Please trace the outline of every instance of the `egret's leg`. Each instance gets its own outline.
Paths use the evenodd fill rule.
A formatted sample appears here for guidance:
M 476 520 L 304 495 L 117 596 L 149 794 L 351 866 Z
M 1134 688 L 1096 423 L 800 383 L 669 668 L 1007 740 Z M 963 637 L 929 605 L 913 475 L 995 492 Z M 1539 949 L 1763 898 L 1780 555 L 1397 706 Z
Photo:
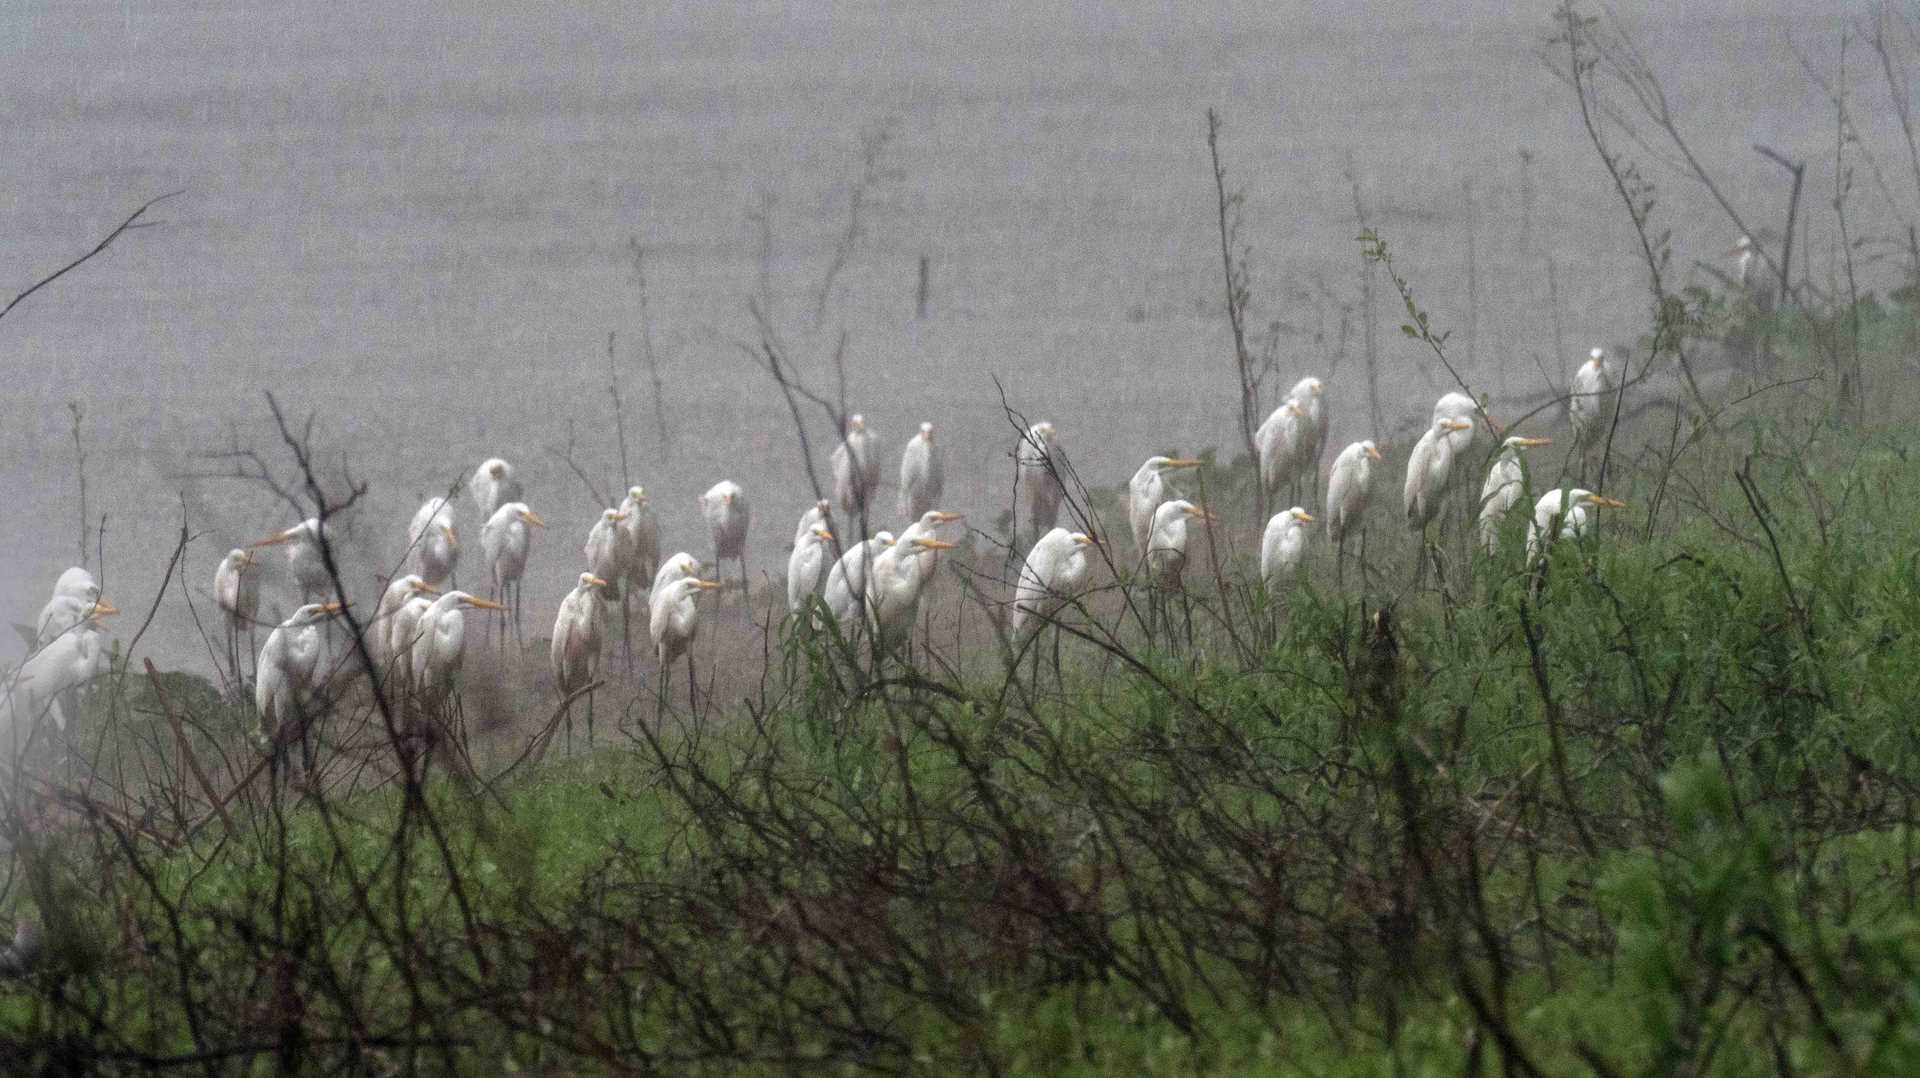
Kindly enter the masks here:
M 633 665 L 633 652 L 631 646 L 631 631 L 630 604 L 632 581 L 627 581 L 622 585 L 621 602 L 622 647 L 627 667 L 630 672 Z
M 688 684 L 690 715 L 697 719 L 698 713 L 696 694 L 697 686 L 697 675 L 693 650 L 690 644 L 687 651 Z

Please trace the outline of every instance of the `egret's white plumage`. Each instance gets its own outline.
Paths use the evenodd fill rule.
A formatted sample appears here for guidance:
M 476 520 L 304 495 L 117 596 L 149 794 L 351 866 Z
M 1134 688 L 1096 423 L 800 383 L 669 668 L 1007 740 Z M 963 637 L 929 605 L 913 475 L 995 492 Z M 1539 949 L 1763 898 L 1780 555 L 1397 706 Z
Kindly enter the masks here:
M 1439 513 L 1444 495 L 1453 482 L 1455 456 L 1458 449 L 1452 436 L 1474 428 L 1470 420 L 1442 416 L 1437 418 L 1416 444 L 1409 458 L 1404 489 L 1403 502 L 1407 523 L 1416 533 L 1428 527 Z
M 1027 554 L 1016 582 L 1010 627 L 1017 641 L 1055 615 L 1061 607 L 1073 599 L 1084 585 L 1090 571 L 1089 552 L 1095 541 L 1088 535 L 1056 527 L 1041 537 Z
M 851 636 L 856 630 L 855 613 L 868 589 L 868 566 L 878 553 L 894 545 L 896 539 L 891 532 L 881 531 L 868 540 L 848 547 L 829 571 L 822 593 L 823 599 L 843 633 Z
M 103 595 L 93 576 L 83 568 L 74 567 L 63 572 L 56 582 L 52 595 L 37 616 L 35 627 L 36 647 L 43 648 L 96 616 L 117 614 L 118 610 Z
M 1256 431 L 1255 442 L 1259 457 L 1259 473 L 1263 487 L 1270 496 L 1279 491 L 1295 478 L 1308 460 L 1305 453 L 1311 422 L 1301 402 L 1295 398 L 1289 398 L 1273 411 Z
M 550 659 L 559 692 L 564 697 L 591 683 L 596 674 L 605 633 L 606 604 L 601 595 L 608 581 L 587 572 L 579 574 L 577 585 L 562 601 L 553 631 Z
M 17 671 L 0 675 L 0 755 L 0 763 L 12 765 L 31 740 L 34 729 L 43 717 L 51 717 L 58 729 L 64 730 L 71 717 L 66 713 L 71 692 L 82 689 L 111 670 L 111 654 L 108 635 L 97 621 L 89 618 L 36 650 Z
M 1167 478 L 1167 472 L 1198 467 L 1204 462 L 1198 459 L 1176 458 L 1157 455 L 1147 459 L 1129 481 L 1129 520 L 1136 549 L 1144 555 L 1148 550 L 1149 536 L 1154 526 L 1156 513 L 1162 505 L 1179 497 Z
M 831 532 L 833 528 L 830 501 L 821 499 L 803 513 L 797 525 L 794 539 L 796 544 L 802 541 L 814 528 L 823 527 Z
M 944 489 L 944 452 L 934 439 L 934 428 L 930 422 L 922 422 L 916 435 L 908 441 L 901 460 L 897 511 L 901 519 L 911 520 L 932 509 L 939 501 Z
M 698 576 L 702 565 L 695 556 L 683 551 L 675 554 L 663 561 L 654 576 L 651 590 L 656 596 L 677 578 Z
M 1606 364 L 1604 350 L 1597 347 L 1591 350 L 1589 357 L 1576 371 L 1572 380 L 1567 405 L 1567 413 L 1576 448 L 1583 451 L 1591 445 L 1602 431 L 1601 416 L 1611 399 L 1612 379 Z
M 423 622 L 438 595 L 420 590 L 405 599 L 391 618 L 387 633 L 388 683 L 401 691 L 410 691 L 413 683 L 412 655 L 414 646 L 418 643 L 423 631 Z
M 1583 489 L 1564 488 L 1546 492 L 1536 502 L 1527 533 L 1527 552 L 1529 565 L 1540 557 L 1550 536 L 1560 539 L 1577 539 L 1585 534 L 1589 523 L 1589 514 L 1601 508 L 1625 508 L 1625 503 Z
M 369 649 L 377 662 L 386 662 L 394 658 L 394 620 L 406 604 L 416 596 L 437 594 L 439 589 L 416 574 L 406 574 L 391 581 L 382 594 L 373 617 L 366 627 Z
M 407 534 L 409 548 L 418 566 L 419 575 L 430 583 L 437 584 L 451 576 L 457 564 L 460 550 L 451 500 L 442 496 L 429 499 L 420 506 L 410 523 Z
M 1065 463 L 1055 427 L 1051 422 L 1041 421 L 1029 427 L 1016 451 L 1020 497 L 1027 524 L 1036 536 L 1054 527 L 1066 491 L 1062 481 Z
M 618 526 L 626 519 L 618 508 L 608 508 L 603 510 L 590 529 L 583 549 L 586 571 L 609 582 L 610 590 L 618 587 L 615 583 L 625 576 L 624 556 L 626 549 Z
M 1497 552 L 1501 524 L 1510 510 L 1530 496 L 1529 474 L 1523 456 L 1523 449 L 1552 444 L 1551 439 L 1514 436 L 1505 440 L 1501 451 L 1490 468 L 1480 496 L 1479 531 L 1482 545 L 1490 555 Z
M 1365 440 L 1348 445 L 1336 457 L 1330 473 L 1325 512 L 1329 534 L 1336 544 L 1341 544 L 1352 530 L 1362 526 L 1371 497 L 1374 465 L 1383 458 L 1373 440 Z
M 698 631 L 698 611 L 695 600 L 700 591 L 720 589 L 721 583 L 692 577 L 681 577 L 654 596 L 649 627 L 663 679 L 671 664 L 689 651 Z
M 716 571 L 726 559 L 737 559 L 740 563 L 743 594 L 747 584 L 745 558 L 750 516 L 750 510 L 742 488 L 731 480 L 721 480 L 698 498 L 715 550 Z
M 469 490 L 481 520 L 490 520 L 502 504 L 524 501 L 523 489 L 512 466 L 504 459 L 490 458 L 481 464 L 468 484 Z
M 869 592 L 865 606 L 869 630 L 877 635 L 882 652 L 893 652 L 909 637 L 920 600 L 931 574 L 921 563 L 935 552 L 953 548 L 954 544 L 924 535 L 915 535 L 888 546 L 873 559 L 868 578 Z
M 410 654 L 412 689 L 432 701 L 445 701 L 455 693 L 465 656 L 466 640 L 464 610 L 471 608 L 492 610 L 503 609 L 501 604 L 457 590 L 447 592 L 434 601 L 421 618 Z
M 1270 591 L 1280 592 L 1304 566 L 1309 533 L 1306 526 L 1315 520 L 1304 508 L 1296 506 L 1273 515 L 1263 531 L 1260 562 L 1262 577 Z
M 660 548 L 657 518 L 644 487 L 631 486 L 618 509 L 624 515 L 618 526 L 624 549 L 622 561 L 624 576 L 618 583 L 621 596 L 628 595 L 628 589 L 646 586 L 659 569 Z
M 333 538 L 331 528 L 323 530 L 318 517 L 307 519 L 290 528 L 252 544 L 254 548 L 278 545 L 285 545 L 288 569 L 305 599 L 320 596 L 332 591 L 332 582 L 325 565 L 321 550 L 321 539 L 323 535 L 330 544 Z
M 848 418 L 843 440 L 833 451 L 831 462 L 835 488 L 835 501 L 841 509 L 851 515 L 858 515 L 867 504 L 878 482 L 878 460 L 873 443 L 874 439 L 862 415 L 857 414 Z
M 1189 559 L 1190 523 L 1213 524 L 1215 519 L 1205 510 L 1184 499 L 1175 499 L 1161 504 L 1153 512 L 1148 539 L 1144 545 L 1146 565 L 1153 583 L 1160 588 L 1172 590 L 1180 587 L 1184 569 Z
M 342 610 L 338 602 L 303 604 L 271 632 L 258 658 L 255 690 L 257 735 L 268 750 L 277 750 L 283 737 L 282 724 L 298 723 L 304 726 L 327 675 L 322 659 L 326 652 L 324 624 Z
M 1300 442 L 1297 448 L 1299 467 L 1310 472 L 1317 462 L 1325 439 L 1327 424 L 1324 383 L 1319 377 L 1307 376 L 1296 383 L 1288 395 L 1300 405 L 1305 422 L 1300 433 Z
M 820 594 L 833 560 L 832 534 L 825 526 L 815 525 L 797 540 L 789 559 L 787 583 L 789 609 L 793 614 L 802 611 L 810 598 Z
M 235 633 L 252 628 L 257 622 L 259 598 L 258 560 L 251 549 L 236 548 L 229 551 L 216 568 L 213 591 L 216 604 L 226 619 L 229 631 Z
M 1444 418 L 1459 421 L 1465 426 L 1456 426 L 1448 432 L 1447 439 L 1454 457 L 1467 453 L 1481 438 L 1482 410 L 1472 397 L 1460 392 L 1450 392 L 1439 398 L 1433 410 L 1431 421 L 1436 422 Z
M 530 553 L 533 528 L 545 528 L 545 521 L 524 503 L 515 501 L 502 504 L 482 528 L 482 545 L 495 592 L 503 595 L 523 577 Z

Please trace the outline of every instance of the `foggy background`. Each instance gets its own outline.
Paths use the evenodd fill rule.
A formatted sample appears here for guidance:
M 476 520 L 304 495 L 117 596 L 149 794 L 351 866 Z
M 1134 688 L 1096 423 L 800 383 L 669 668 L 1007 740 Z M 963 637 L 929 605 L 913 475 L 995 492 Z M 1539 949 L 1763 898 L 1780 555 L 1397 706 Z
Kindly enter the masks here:
M 1031 419 L 1049 418 L 1088 483 L 1119 483 L 1152 451 L 1239 445 L 1203 112 L 1220 109 L 1229 182 L 1245 191 L 1256 328 L 1283 323 L 1282 383 L 1330 370 L 1343 304 L 1359 300 L 1350 156 L 1378 228 L 1478 386 L 1541 390 L 1536 359 L 1562 380 L 1591 344 L 1628 343 L 1648 325 L 1646 291 L 1629 223 L 1582 129 L 1572 96 L 1540 63 L 1550 3 L 930 5 L 630 5 L 396 15 L 387 4 L 16 6 L 0 17 L 0 90 L 10 109 L 0 140 L 0 293 L 7 297 L 85 250 L 147 197 L 182 188 L 145 229 L 0 320 L 0 609 L 30 623 L 59 571 L 76 560 L 77 503 L 67 401 L 85 407 L 90 511 L 108 514 L 104 582 L 125 640 L 153 600 L 186 503 L 194 533 L 184 578 L 211 630 L 210 573 L 227 548 L 293 523 L 293 513 L 255 487 L 180 479 L 234 434 L 281 462 L 261 391 L 316 423 L 317 447 L 372 484 L 356 537 L 388 563 L 354 563 L 348 582 L 364 589 L 400 555 L 412 510 L 493 454 L 513 461 L 550 530 L 537 534 L 525 590 L 530 634 L 546 636 L 598 507 L 553 454 L 573 420 L 581 461 L 605 487 L 618 482 L 604 348 L 616 331 L 634 477 L 653 494 L 666 550 L 710 551 L 692 498 L 721 477 L 743 483 L 754 511 L 751 569 L 777 573 L 808 490 L 783 400 L 734 341 L 754 339 L 745 301 L 761 282 L 760 212 L 769 214 L 776 314 L 806 378 L 831 388 L 831 343 L 845 327 L 851 407 L 879 433 L 888 508 L 900 447 L 923 418 L 947 447 L 948 502 L 987 527 L 1008 502 L 1011 439 L 992 378 Z M 1803 212 L 1830 215 L 1832 116 L 1786 46 L 1830 60 L 1842 12 L 1770 0 L 1623 7 L 1691 138 L 1737 202 L 1777 228 L 1787 198 L 1785 174 L 1749 149 L 1757 141 L 1810 161 Z M 1672 227 L 1678 277 L 1695 258 L 1720 264 L 1735 236 L 1703 193 L 1623 142 L 1662 189 L 1656 227 Z M 1389 420 L 1427 408 L 1444 385 L 1387 294 L 1377 307 Z M 820 333 L 811 333 L 814 292 L 845 224 L 863 130 L 889 130 L 882 177 Z M 1329 383 L 1332 448 L 1368 434 L 1358 325 Z M 646 247 L 653 334 L 669 419 L 660 438 L 642 357 L 629 238 Z M 171 595 L 141 648 L 166 665 L 208 663 L 184 605 Z M 462 497 L 463 585 L 485 592 L 477 519 Z M 1871 132 L 1886 122 L 1883 87 L 1860 79 L 1857 122 Z M 1544 267 L 1554 257 L 1568 354 L 1555 354 Z M 1469 333 L 1465 251 L 1470 227 L 1477 251 L 1478 316 Z M 923 255 L 933 269 L 929 317 L 914 318 L 915 268 Z M 815 424 L 821 466 L 833 434 Z

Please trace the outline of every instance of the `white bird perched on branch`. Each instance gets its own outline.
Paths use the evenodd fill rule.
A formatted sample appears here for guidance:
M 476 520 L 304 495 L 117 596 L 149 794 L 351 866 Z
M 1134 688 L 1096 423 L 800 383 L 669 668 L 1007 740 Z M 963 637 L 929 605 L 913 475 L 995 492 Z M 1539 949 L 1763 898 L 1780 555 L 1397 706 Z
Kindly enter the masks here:
M 619 526 L 625 518 L 618 508 L 608 508 L 603 510 L 590 529 L 583 549 L 586 571 L 607 581 L 609 593 L 619 592 L 617 583 L 625 574 L 624 555 L 626 549 L 620 534 Z
M 61 634 L 31 654 L 17 671 L 0 676 L 0 753 L 5 753 L 4 765 L 17 765 L 19 755 L 26 747 L 42 715 L 51 717 L 58 729 L 64 730 L 70 718 L 65 708 L 71 692 L 81 689 L 112 670 L 108 636 L 100 622 L 90 616 Z
M 898 513 L 901 519 L 911 520 L 932 509 L 939 501 L 944 489 L 944 473 L 943 450 L 935 443 L 933 425 L 929 422 L 922 422 L 916 435 L 909 440 L 903 452 L 899 475 Z
M 1199 459 L 1177 458 L 1157 455 L 1147 459 L 1129 480 L 1129 520 L 1136 549 L 1144 557 L 1148 551 L 1148 543 L 1155 524 L 1155 515 L 1162 505 L 1179 496 L 1166 478 L 1168 472 L 1199 467 L 1205 462 Z
M 415 596 L 438 595 L 439 589 L 416 574 L 406 574 L 391 581 L 384 591 L 377 605 L 374 617 L 366 627 L 370 651 L 377 662 L 387 663 L 394 659 L 396 652 L 394 642 L 394 619 L 398 617 L 402 608 Z M 389 670 L 387 675 L 390 679 L 396 671 Z
M 328 672 L 321 667 L 326 650 L 322 625 L 344 608 L 337 602 L 303 604 L 271 632 L 257 660 L 255 737 L 261 748 L 278 761 L 289 738 L 298 738 L 303 746 L 303 759 L 310 765 L 312 761 L 306 733 L 312 719 L 318 719 L 322 703 L 316 698 Z
M 1567 415 L 1574 436 L 1575 452 L 1581 454 L 1583 467 L 1585 453 L 1591 448 L 1602 431 L 1602 416 L 1611 401 L 1612 378 L 1605 361 L 1605 351 L 1596 346 L 1590 351 L 1588 360 L 1582 363 L 1573 376 L 1567 403 Z
M 523 490 L 512 466 L 505 460 L 491 457 L 480 465 L 469 483 L 469 491 L 478 511 L 479 518 L 484 521 L 490 519 L 502 504 L 524 500 Z
M 502 604 L 461 591 L 448 591 L 435 600 L 420 619 L 417 638 L 413 643 L 410 656 L 413 689 L 432 703 L 444 703 L 452 699 L 457 691 L 459 675 L 464 665 L 466 642 L 464 610 L 468 609 L 503 610 Z
M 1444 495 L 1453 482 L 1455 454 L 1460 450 L 1453 437 L 1461 432 L 1472 430 L 1474 425 L 1470 420 L 1441 416 L 1436 419 L 1416 444 L 1409 458 L 1405 481 L 1403 503 L 1408 526 L 1415 532 L 1424 532 L 1439 513 Z
M 331 528 L 323 529 L 318 517 L 307 519 L 288 529 L 251 544 L 255 548 L 279 545 L 286 546 L 288 568 L 304 598 L 325 596 L 334 590 L 321 549 L 322 536 L 331 544 L 333 537 Z
M 1145 561 L 1153 583 L 1158 587 L 1167 590 L 1179 590 L 1183 573 L 1189 557 L 1190 521 L 1208 525 L 1218 522 L 1211 513 L 1187 500 L 1178 499 L 1161 503 L 1154 512 L 1148 539 L 1145 545 Z
M 1308 439 L 1311 420 L 1298 398 L 1289 398 L 1273 411 L 1256 431 L 1255 442 L 1259 455 L 1258 465 L 1262 488 L 1268 496 L 1273 496 L 1294 480 L 1305 461 L 1304 448 Z
M 698 502 L 708 526 L 715 551 L 716 572 L 722 568 L 725 560 L 730 558 L 739 560 L 743 597 L 747 591 L 746 548 L 750 518 L 750 510 L 742 488 L 731 480 L 721 480 L 699 497 Z
M 84 568 L 74 567 L 63 572 L 56 582 L 52 595 L 38 615 L 35 628 L 36 646 L 43 647 L 97 615 L 117 614 L 118 610 L 103 595 L 93 576 Z
M 1273 515 L 1263 532 L 1260 561 L 1262 577 L 1269 591 L 1278 594 L 1303 567 L 1309 534 L 1305 525 L 1314 522 L 1314 517 L 1303 508 L 1296 506 Z
M 482 528 L 482 546 L 491 576 L 491 596 L 510 608 L 516 640 L 520 640 L 521 583 L 530 553 L 532 528 L 546 528 L 546 523 L 523 502 L 515 501 L 502 504 Z
M 562 601 L 553 630 L 550 656 L 552 669 L 560 696 L 565 698 L 592 683 L 598 670 L 605 632 L 606 604 L 601 594 L 608 582 L 589 572 L 579 574 L 577 585 Z M 592 700 L 589 695 L 587 719 L 588 742 L 591 747 L 593 736 Z M 567 723 L 569 742 L 571 738 L 571 714 L 569 709 Z
M 1494 421 L 1472 397 L 1458 391 L 1445 394 L 1437 401 L 1432 413 L 1432 421 L 1448 418 L 1464 422 L 1466 426 L 1454 428 L 1447 436 L 1455 457 L 1466 453 L 1481 440 L 1481 419 L 1492 427 Z M 1499 435 L 1495 426 L 1490 430 L 1489 437 Z
M 1372 491 L 1374 465 L 1383 459 L 1376 445 L 1371 439 L 1349 444 L 1336 456 L 1330 475 L 1325 515 L 1329 534 L 1337 546 L 1343 546 L 1350 531 L 1363 526 Z
M 848 418 L 842 442 L 832 452 L 831 463 L 834 480 L 836 504 L 851 516 L 857 516 L 864 511 L 878 482 L 878 458 L 874 451 L 873 438 L 862 415 L 856 414 Z
M 658 664 L 657 686 L 660 705 L 664 709 L 672 664 L 683 654 L 687 659 L 689 701 L 690 707 L 696 707 L 695 698 L 697 679 L 691 647 L 698 632 L 698 609 L 695 601 L 700 591 L 721 589 L 721 582 L 682 576 L 654 595 L 650 615 L 650 633 L 655 647 Z
M 430 583 L 438 584 L 451 576 L 457 564 L 460 551 L 451 500 L 443 495 L 428 500 L 420 506 L 409 525 L 407 536 L 409 549 L 417 560 L 419 575 Z
M 868 566 L 878 553 L 894 545 L 896 539 L 891 532 L 881 531 L 869 539 L 848 547 L 829 571 L 822 595 L 841 632 L 850 638 L 857 630 L 857 623 L 853 620 L 856 609 L 863 601 L 868 589 Z
M 1490 468 L 1480 496 L 1479 531 L 1482 545 L 1490 555 L 1497 553 L 1501 525 L 1512 508 L 1531 496 L 1529 473 L 1521 451 L 1529 448 L 1551 445 L 1552 439 L 1514 436 L 1506 439 L 1502 450 Z
M 1041 537 L 1027 554 L 1016 582 L 1010 626 L 1016 642 L 1054 617 L 1063 606 L 1077 596 L 1090 573 L 1089 550 L 1098 543 L 1092 536 L 1056 527 Z
M 248 653 L 255 653 L 252 643 L 257 622 L 259 598 L 258 560 L 251 549 L 236 548 L 229 551 L 215 569 L 213 591 L 216 605 L 222 613 L 225 626 L 228 664 L 238 674 L 241 634 L 246 632 L 249 642 Z
M 789 609 L 791 613 L 797 614 L 804 610 L 811 598 L 820 594 L 833 560 L 832 533 L 825 525 L 815 524 L 798 538 L 789 559 L 787 580 Z
M 937 551 L 953 549 L 955 544 L 923 534 L 914 534 L 886 547 L 873 560 L 871 570 L 867 575 L 869 592 L 865 606 L 869 630 L 878 642 L 882 654 L 891 654 L 910 637 L 915 615 L 927 581 L 932 575 L 921 563 Z
M 1547 544 L 1558 539 L 1576 539 L 1585 535 L 1589 522 L 1589 512 L 1604 508 L 1625 508 L 1626 503 L 1582 489 L 1561 488 L 1542 495 L 1536 503 L 1527 534 L 1528 564 L 1533 564 L 1542 555 Z
M 1028 525 L 1037 538 L 1054 526 L 1065 495 L 1064 478 L 1065 459 L 1052 422 L 1042 421 L 1029 426 L 1016 450 L 1020 499 Z

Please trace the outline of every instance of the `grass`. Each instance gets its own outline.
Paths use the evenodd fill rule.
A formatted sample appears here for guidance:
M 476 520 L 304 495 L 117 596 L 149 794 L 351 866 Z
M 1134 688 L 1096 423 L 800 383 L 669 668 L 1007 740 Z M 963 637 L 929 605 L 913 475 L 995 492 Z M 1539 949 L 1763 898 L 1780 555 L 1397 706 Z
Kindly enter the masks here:
M 1193 648 L 1149 647 L 1130 629 L 1067 642 L 1064 685 L 1026 688 L 988 676 L 887 687 L 828 675 L 823 642 L 791 636 L 766 703 L 651 732 L 480 789 L 442 779 L 335 800 L 240 805 L 233 835 L 214 825 L 168 847 L 106 817 L 72 821 L 22 851 L 8 906 L 48 923 L 48 955 L 32 975 L 0 984 L 0 1032 L 22 1066 L 315 1065 L 464 1071 L 791 1068 L 1087 1073 L 1458 1073 L 1504 1058 L 1510 1072 L 1905 1071 L 1919 1045 L 1910 688 L 1920 681 L 1920 523 L 1910 427 L 1845 436 L 1753 426 L 1747 452 L 1703 442 L 1680 461 L 1649 526 L 1660 468 L 1644 461 L 1617 492 L 1633 504 L 1585 542 L 1560 544 L 1541 579 L 1517 555 L 1454 557 L 1443 591 L 1403 592 L 1383 623 L 1376 603 L 1305 585 L 1278 607 L 1237 582 L 1252 572 L 1240 559 L 1196 586 Z M 1388 560 L 1377 579 L 1402 580 L 1410 566 Z M 1235 470 L 1212 476 L 1225 505 Z

